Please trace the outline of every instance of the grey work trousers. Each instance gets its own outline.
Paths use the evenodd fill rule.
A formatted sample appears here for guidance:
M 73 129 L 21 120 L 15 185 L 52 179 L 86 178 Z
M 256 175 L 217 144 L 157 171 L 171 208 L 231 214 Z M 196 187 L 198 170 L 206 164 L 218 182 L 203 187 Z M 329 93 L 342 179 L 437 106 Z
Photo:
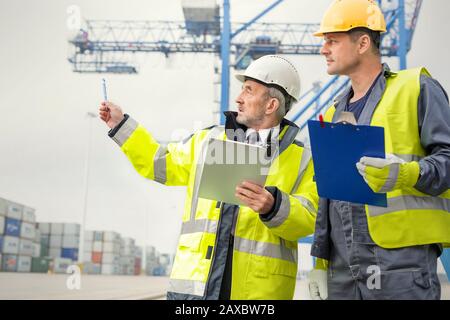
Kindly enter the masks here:
M 396 249 L 384 249 L 374 243 L 370 237 L 363 207 L 346 202 L 334 201 L 330 204 L 331 242 L 331 253 L 328 272 L 328 299 L 365 300 L 375 299 L 380 300 L 439 300 L 441 293 L 440 283 L 437 274 L 437 260 L 440 254 L 440 247 L 434 244 L 430 245 L 415 246 Z

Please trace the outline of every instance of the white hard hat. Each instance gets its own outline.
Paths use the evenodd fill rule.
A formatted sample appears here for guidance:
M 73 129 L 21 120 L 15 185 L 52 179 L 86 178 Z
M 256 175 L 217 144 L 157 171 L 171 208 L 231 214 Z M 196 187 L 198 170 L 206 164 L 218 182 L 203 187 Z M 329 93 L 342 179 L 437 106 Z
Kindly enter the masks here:
M 291 97 L 297 102 L 300 94 L 300 78 L 298 72 L 292 63 L 283 57 L 275 55 L 267 55 L 261 57 L 250 64 L 244 73 L 237 74 L 236 77 L 239 81 L 244 82 L 247 77 L 257 80 L 268 85 L 276 85 L 280 87 Z

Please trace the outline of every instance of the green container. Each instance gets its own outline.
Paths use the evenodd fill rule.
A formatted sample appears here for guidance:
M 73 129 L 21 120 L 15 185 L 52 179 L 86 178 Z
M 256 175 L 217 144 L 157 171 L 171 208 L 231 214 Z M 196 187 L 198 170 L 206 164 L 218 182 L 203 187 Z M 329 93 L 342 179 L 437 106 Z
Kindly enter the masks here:
M 51 260 L 51 258 L 48 258 L 40 257 L 38 258 L 32 258 L 32 261 L 31 272 L 38 273 L 47 273 L 49 268 L 49 264 Z
M 41 235 L 40 242 L 41 246 L 48 247 L 49 247 L 50 243 L 49 235 Z
M 49 256 L 49 248 L 46 246 L 42 246 L 41 244 L 40 257 L 45 257 Z

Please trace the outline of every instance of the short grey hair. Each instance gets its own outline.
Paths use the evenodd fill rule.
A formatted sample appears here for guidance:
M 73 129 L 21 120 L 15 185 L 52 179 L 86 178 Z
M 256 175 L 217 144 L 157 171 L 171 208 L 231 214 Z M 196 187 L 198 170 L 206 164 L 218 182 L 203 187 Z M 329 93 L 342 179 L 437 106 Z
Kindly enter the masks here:
M 279 120 L 280 120 L 284 117 L 291 107 L 292 101 L 290 98 L 285 96 L 281 90 L 275 87 L 271 86 L 267 90 L 266 94 L 268 99 L 273 98 L 277 99 L 279 103 L 279 107 L 277 111 L 276 112 L 278 121 Z

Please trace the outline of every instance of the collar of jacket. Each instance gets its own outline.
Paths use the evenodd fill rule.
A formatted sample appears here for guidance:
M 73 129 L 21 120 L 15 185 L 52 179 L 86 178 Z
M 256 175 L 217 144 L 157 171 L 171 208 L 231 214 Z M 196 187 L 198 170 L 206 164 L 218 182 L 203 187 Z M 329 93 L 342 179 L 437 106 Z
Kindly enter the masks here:
M 283 152 L 289 145 L 293 143 L 300 129 L 296 124 L 284 118 L 283 118 L 280 124 L 279 143 L 279 153 Z M 241 129 L 245 133 L 248 128 L 248 127 L 242 124 L 238 123 L 236 119 L 238 113 L 234 111 L 225 111 L 224 114 L 226 116 L 225 127 L 226 133 L 228 139 L 243 142 L 245 139 L 245 135 L 242 137 L 237 134 L 232 137 L 228 136 L 229 130 L 234 130 Z
M 380 77 L 378 81 L 382 81 L 383 83 L 383 88 L 385 85 L 386 79 L 392 76 L 394 76 L 398 73 L 392 71 L 387 63 L 383 63 L 382 65 L 384 77 Z M 337 105 L 348 100 L 346 99 L 352 90 L 351 84 L 347 89 L 344 90 L 344 92 L 337 96 L 334 100 L 334 104 Z

